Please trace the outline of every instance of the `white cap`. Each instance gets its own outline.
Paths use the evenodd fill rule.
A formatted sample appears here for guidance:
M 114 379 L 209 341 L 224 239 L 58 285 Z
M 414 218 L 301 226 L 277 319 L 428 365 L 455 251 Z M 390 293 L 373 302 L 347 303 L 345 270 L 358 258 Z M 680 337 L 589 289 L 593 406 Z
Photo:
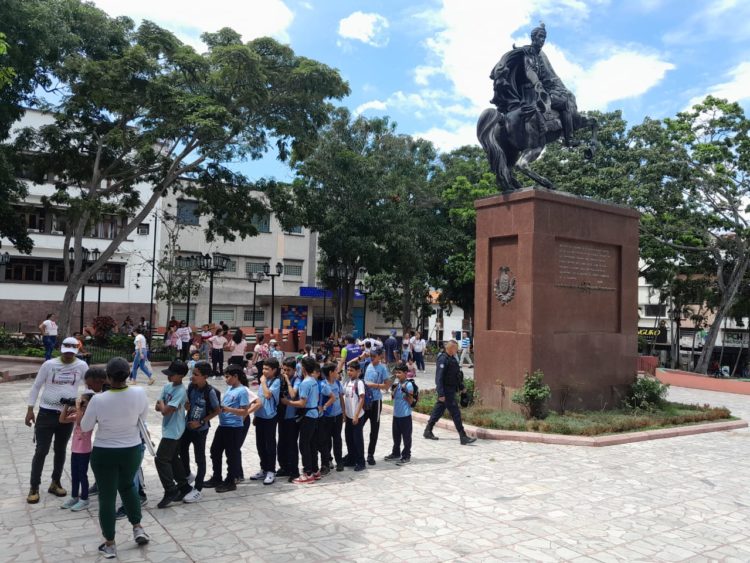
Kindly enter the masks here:
M 61 348 L 61 353 L 65 354 L 66 353 L 78 353 L 78 349 L 79 341 L 74 337 L 68 337 L 63 340 Z
M 269 344 L 271 343 L 276 344 L 277 342 L 277 340 L 273 339 L 272 338 L 269 342 Z

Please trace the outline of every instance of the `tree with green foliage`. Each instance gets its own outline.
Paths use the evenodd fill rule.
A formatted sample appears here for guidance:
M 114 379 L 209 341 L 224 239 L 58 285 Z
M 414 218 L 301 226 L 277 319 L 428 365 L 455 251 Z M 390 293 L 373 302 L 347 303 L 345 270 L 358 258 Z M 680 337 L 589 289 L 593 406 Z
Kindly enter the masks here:
M 318 129 L 327 122 L 332 108 L 328 100 L 345 96 L 349 88 L 334 69 L 294 53 L 290 48 L 266 37 L 243 43 L 239 34 L 228 28 L 201 36 L 208 49 L 202 55 L 182 43 L 171 33 L 145 20 L 137 29 L 129 18 L 110 18 L 98 10 L 99 26 L 87 32 L 110 39 L 99 50 L 78 49 L 65 54 L 49 68 L 49 76 L 63 96 L 49 102 L 50 125 L 19 132 L 13 148 L 38 175 L 54 173 L 56 192 L 44 201 L 65 217 L 65 247 L 74 247 L 74 260 L 65 262 L 67 282 L 59 323 L 62 335 L 69 332 L 71 307 L 81 286 L 109 260 L 132 231 L 150 214 L 161 197 L 170 190 L 198 201 L 198 214 L 208 216 L 206 235 L 207 241 L 256 235 L 256 230 L 247 218 L 265 212 L 268 205 L 253 195 L 254 186 L 239 174 L 230 171 L 226 163 L 262 157 L 273 141 L 282 160 L 292 155 L 298 163 L 311 151 Z M 90 226 L 105 214 L 117 214 L 124 222 L 93 265 L 83 264 L 82 242 Z

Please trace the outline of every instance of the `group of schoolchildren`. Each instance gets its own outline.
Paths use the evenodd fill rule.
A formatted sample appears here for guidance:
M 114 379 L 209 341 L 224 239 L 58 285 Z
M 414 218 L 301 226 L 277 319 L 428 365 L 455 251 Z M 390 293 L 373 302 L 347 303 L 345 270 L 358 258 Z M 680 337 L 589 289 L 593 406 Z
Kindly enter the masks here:
M 296 484 L 313 483 L 334 470 L 341 471 L 348 466 L 358 472 L 375 463 L 374 455 L 378 437 L 383 391 L 390 390 L 394 402 L 393 449 L 384 459 L 404 465 L 411 460 L 412 408 L 418 397 L 418 387 L 408 376 L 408 367 L 402 363 L 395 366 L 393 384 L 380 350 L 366 352 L 352 345 L 343 351 L 341 362 L 320 364 L 312 355 L 285 359 L 269 358 L 264 360 L 256 391 L 252 392 L 244 366 L 231 364 L 223 372 L 227 387 L 223 394 L 207 382 L 213 371 L 207 362 L 198 361 L 190 368 L 179 359 L 163 371 L 169 378 L 154 409 L 162 414 L 162 439 L 156 451 L 156 466 L 165 494 L 158 506 L 162 508 L 180 500 L 189 503 L 200 501 L 203 488 L 215 488 L 217 494 L 235 490 L 238 482 L 244 481 L 241 451 L 251 424 L 255 427 L 256 446 L 260 462 L 259 470 L 249 478 L 270 485 L 281 476 Z M 218 425 L 209 449 L 213 475 L 206 481 L 206 444 L 210 421 L 217 417 Z M 370 422 L 370 440 L 366 458 L 363 429 L 366 422 Z M 194 475 L 190 470 L 191 448 L 198 469 Z M 186 389 L 182 382 L 190 370 L 192 379 Z M 344 431 L 347 453 L 343 454 L 342 427 Z M 222 472 L 225 458 L 228 471 Z M 345 368 L 346 377 L 339 378 Z

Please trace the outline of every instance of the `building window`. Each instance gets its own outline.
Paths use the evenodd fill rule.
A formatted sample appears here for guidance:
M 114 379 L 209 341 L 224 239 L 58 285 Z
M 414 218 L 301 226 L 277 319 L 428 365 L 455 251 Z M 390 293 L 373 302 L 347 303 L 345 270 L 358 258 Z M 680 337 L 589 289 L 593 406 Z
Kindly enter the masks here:
M 302 234 L 302 226 L 294 226 L 292 227 L 286 231 L 289 234 Z
M 218 323 L 219 321 L 230 322 L 234 322 L 235 316 L 234 309 L 218 309 L 214 308 L 212 311 L 212 321 Z
M 65 270 L 63 261 L 50 261 L 48 268 L 48 277 L 47 281 L 50 283 L 65 283 L 66 280 L 65 275 Z
M 41 283 L 43 279 L 43 261 L 39 260 L 35 260 L 19 259 L 14 257 L 11 261 L 5 268 L 5 277 L 6 281 L 20 282 Z
M 253 273 L 259 273 L 263 272 L 264 262 L 252 262 L 248 261 L 245 266 L 245 270 L 246 274 Z
M 150 229 L 150 224 L 148 223 L 142 223 L 138 225 L 137 230 L 137 234 L 140 235 L 149 235 Z
M 92 238 L 108 239 L 111 240 L 117 236 L 119 230 L 120 224 L 119 218 L 115 216 L 109 216 L 103 218 L 92 226 L 88 235 Z
M 255 311 L 252 309 L 245 309 L 243 318 L 244 322 L 257 323 L 263 323 L 265 318 L 265 311 L 262 309 L 255 309 Z
M 33 208 L 28 210 L 24 213 L 27 229 L 32 232 L 45 232 L 45 211 L 40 208 Z
M 257 229 L 259 233 L 270 233 L 270 212 L 262 215 L 254 215 L 251 221 L 252 225 Z
M 198 205 L 198 201 L 178 200 L 176 218 L 178 224 L 189 225 L 199 225 Z
M 302 276 L 303 266 L 303 262 L 284 262 L 284 276 L 300 277 Z
M 665 317 L 666 313 L 666 305 L 652 305 L 654 304 L 649 305 L 647 304 L 644 308 L 646 317 Z
M 237 262 L 234 260 L 231 260 L 231 259 L 227 261 L 225 271 L 228 272 L 236 272 L 237 270 Z
M 182 305 L 175 305 L 173 308 L 172 314 L 178 321 L 182 321 L 187 320 L 186 315 L 186 306 Z M 196 305 L 191 305 L 190 310 L 190 323 L 195 324 Z

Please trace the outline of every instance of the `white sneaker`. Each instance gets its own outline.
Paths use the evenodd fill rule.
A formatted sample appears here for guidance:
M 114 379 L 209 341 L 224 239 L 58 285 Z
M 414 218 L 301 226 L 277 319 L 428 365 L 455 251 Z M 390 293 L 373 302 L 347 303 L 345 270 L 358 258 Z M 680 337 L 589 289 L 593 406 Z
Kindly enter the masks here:
M 188 503 L 194 503 L 200 501 L 202 498 L 202 493 L 196 489 L 193 489 L 182 498 L 183 502 Z
M 89 500 L 87 500 L 79 499 L 74 505 L 70 507 L 71 512 L 76 512 L 81 511 L 89 507 Z
M 193 485 L 195 481 L 196 477 L 196 475 L 195 474 L 191 472 L 188 476 L 187 479 L 188 484 Z
M 264 481 L 264 485 L 269 485 L 274 483 L 275 481 L 275 473 L 270 471 L 266 473 Z
M 258 480 L 265 479 L 266 475 L 266 471 L 260 471 L 250 477 L 250 480 Z

